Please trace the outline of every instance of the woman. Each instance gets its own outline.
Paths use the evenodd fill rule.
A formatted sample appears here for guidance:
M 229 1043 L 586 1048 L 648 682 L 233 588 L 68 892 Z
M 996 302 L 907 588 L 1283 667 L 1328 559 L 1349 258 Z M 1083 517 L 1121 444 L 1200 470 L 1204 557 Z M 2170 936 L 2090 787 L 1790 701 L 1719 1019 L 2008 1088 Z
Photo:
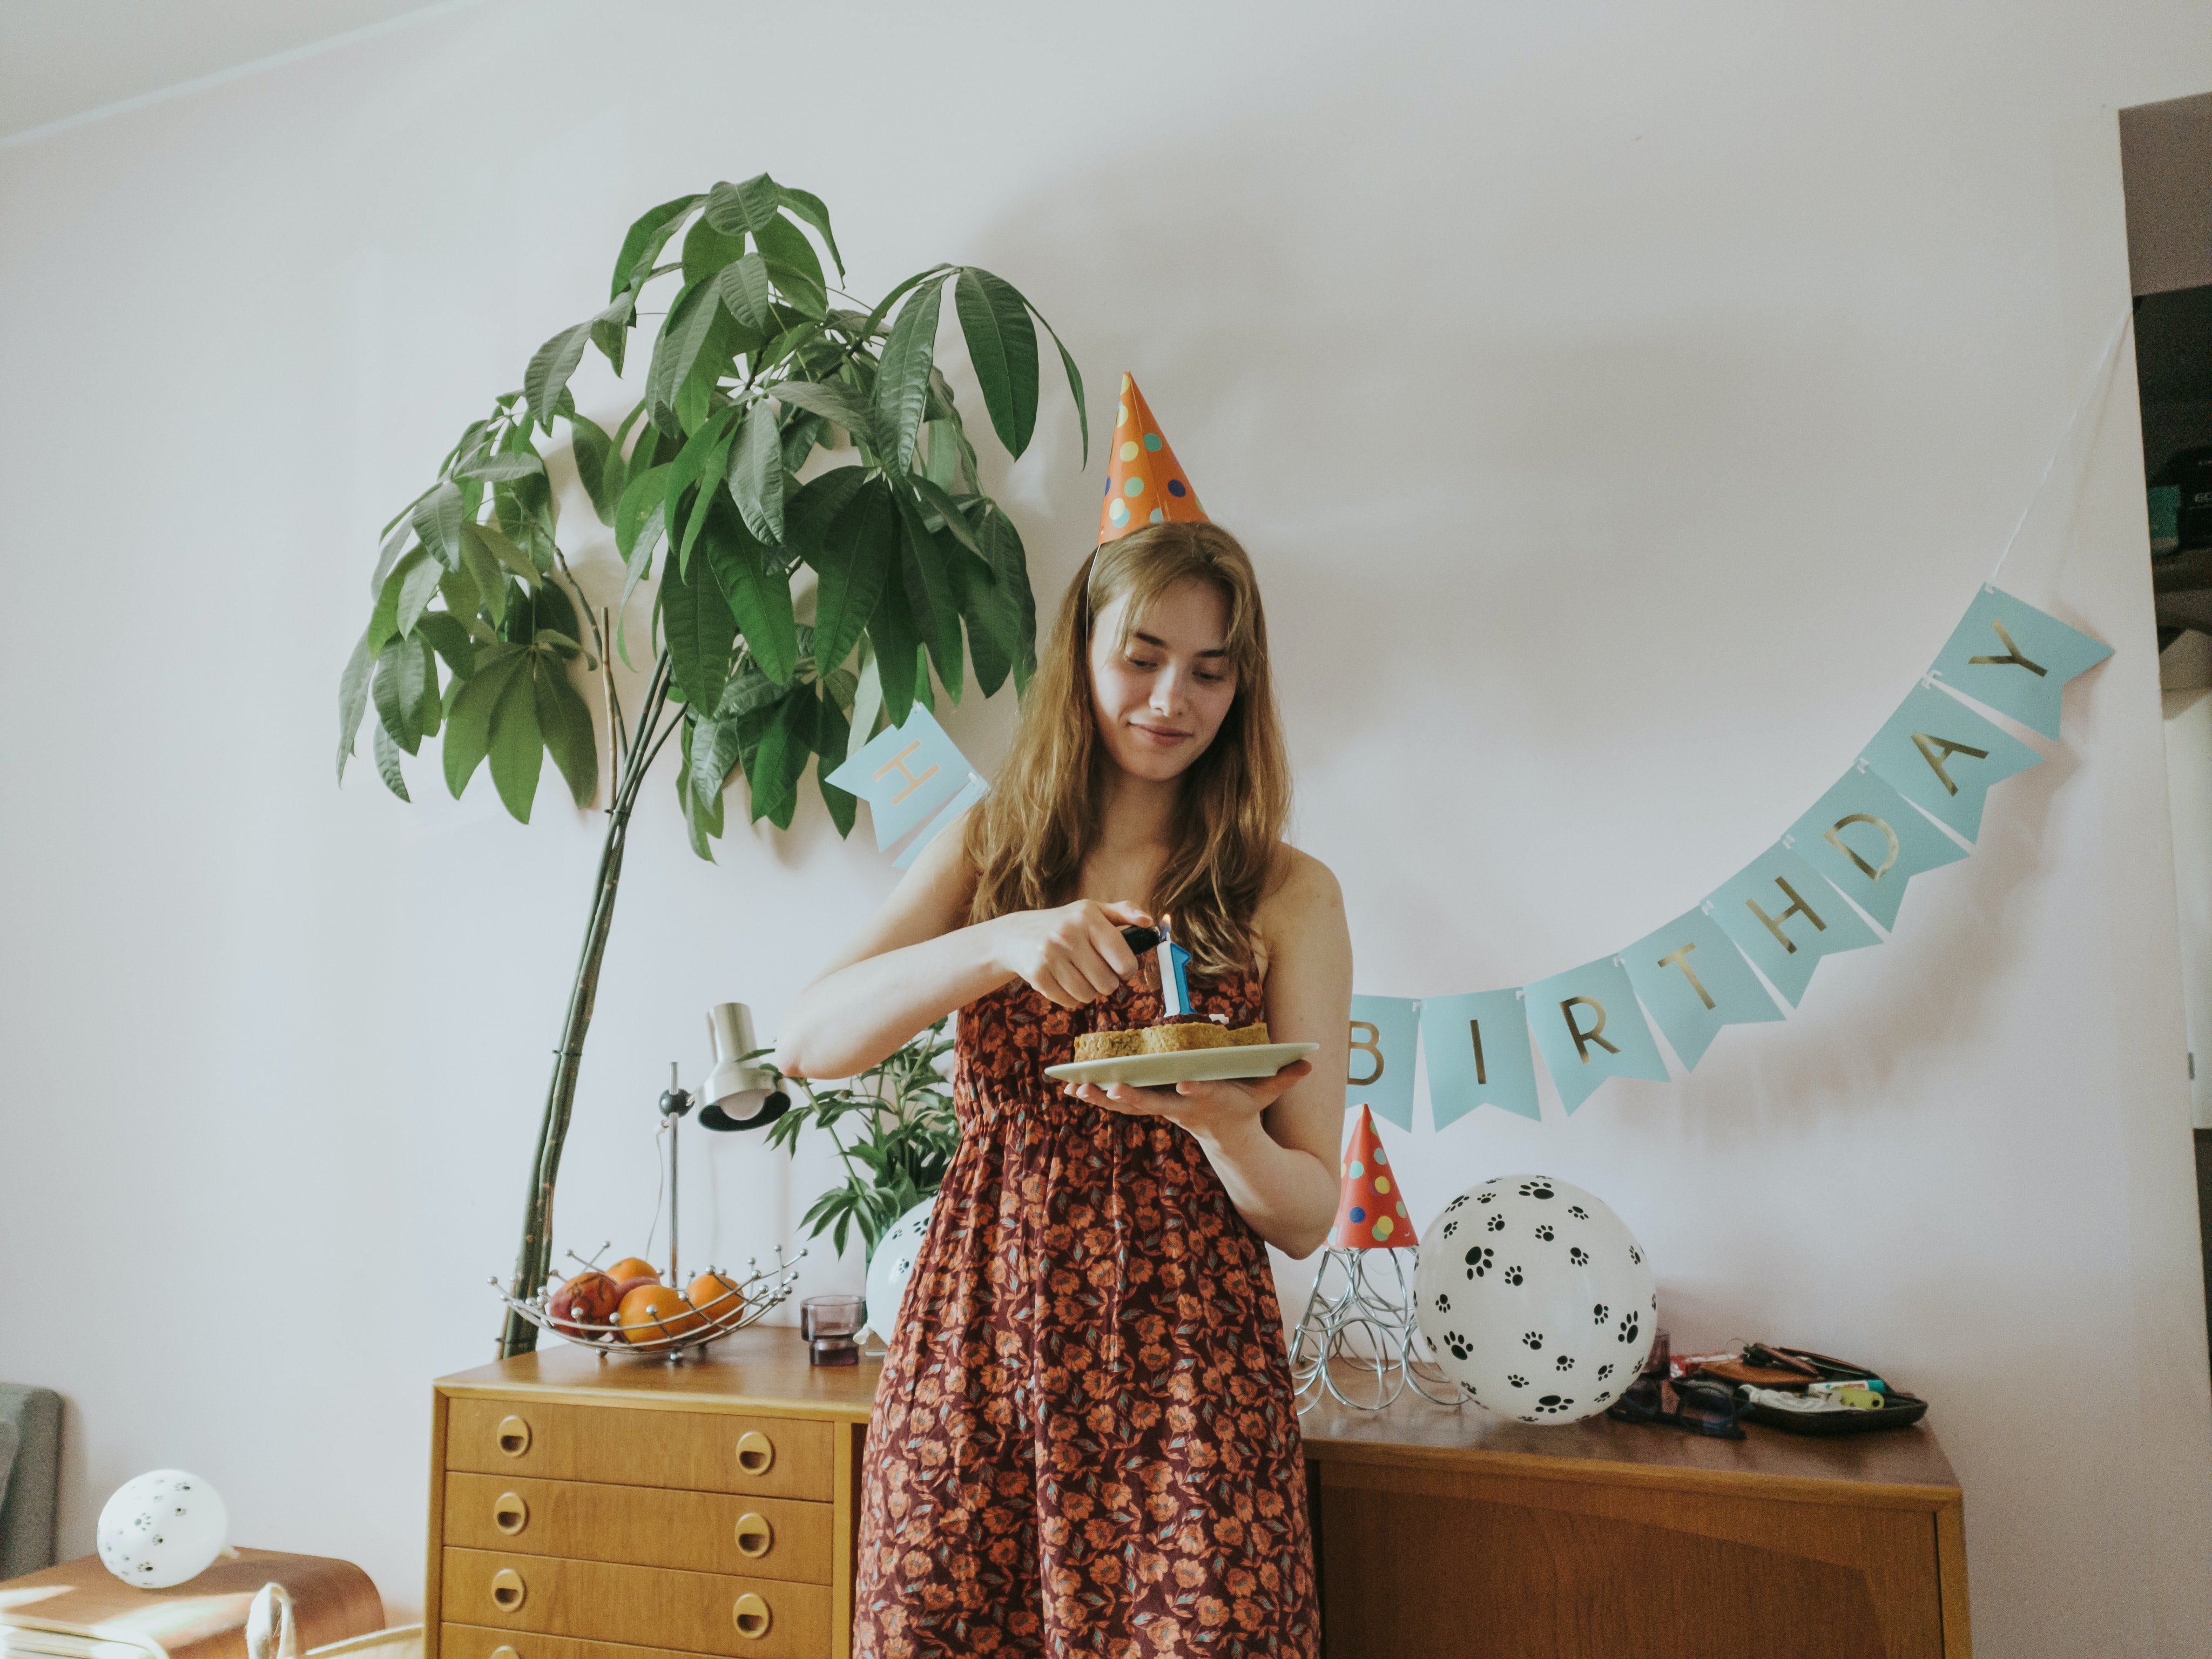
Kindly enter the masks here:
M 1281 842 L 1289 779 L 1273 702 L 1260 598 L 1247 556 L 1227 532 L 1195 517 L 1141 526 L 1099 546 L 1066 594 L 1001 779 L 958 834 L 939 837 L 857 943 L 800 997 L 785 1022 L 778 1062 L 795 1075 L 845 1076 L 877 1061 L 935 1018 L 959 1009 L 955 1093 L 963 1139 L 940 1194 L 879 1387 L 865 1466 L 853 1651 L 869 1659 L 947 1659 L 974 1655 L 1316 1655 L 1320 1638 L 1297 1423 L 1264 1241 L 1302 1257 L 1322 1243 L 1335 1209 L 1352 967 L 1340 892 L 1326 867 Z M 1152 1089 L 1059 1085 L 1042 1072 L 1071 1059 L 1078 1034 L 1157 1023 L 1162 1007 L 1120 931 L 1164 913 L 1190 951 L 1194 1009 L 1322 1045 L 1316 1058 L 1261 1079 Z M 1125 380 L 1123 425 L 1152 424 Z

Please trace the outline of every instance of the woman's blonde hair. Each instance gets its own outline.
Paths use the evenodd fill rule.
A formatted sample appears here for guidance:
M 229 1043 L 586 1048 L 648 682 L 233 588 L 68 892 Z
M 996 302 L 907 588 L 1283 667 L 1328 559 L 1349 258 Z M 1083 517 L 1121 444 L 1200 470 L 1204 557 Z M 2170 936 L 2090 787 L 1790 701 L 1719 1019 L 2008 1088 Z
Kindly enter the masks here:
M 1153 525 L 1097 548 L 1067 587 L 1024 704 L 1010 755 L 965 830 L 966 853 L 977 874 L 969 920 L 1068 902 L 1097 836 L 1108 756 L 1100 740 L 1089 660 L 1096 618 L 1127 596 L 1117 650 L 1162 594 L 1189 580 L 1214 586 L 1226 603 L 1226 665 L 1235 677 L 1235 699 L 1211 745 L 1184 771 L 1170 853 L 1146 904 L 1155 915 L 1168 915 L 1196 970 L 1213 975 L 1256 963 L 1253 916 L 1267 886 L 1290 805 L 1290 772 L 1274 702 L 1261 600 L 1249 559 L 1232 534 L 1209 521 Z

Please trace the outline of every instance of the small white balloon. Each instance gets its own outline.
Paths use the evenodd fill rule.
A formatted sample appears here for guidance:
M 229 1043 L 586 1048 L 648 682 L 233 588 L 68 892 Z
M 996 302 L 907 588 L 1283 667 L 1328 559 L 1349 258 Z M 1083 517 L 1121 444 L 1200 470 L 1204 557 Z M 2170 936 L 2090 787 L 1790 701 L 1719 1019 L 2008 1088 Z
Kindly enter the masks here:
M 869 1325 L 887 1344 L 892 1340 L 906 1286 L 913 1273 L 915 1260 L 928 1227 L 935 1200 L 933 1195 L 905 1213 L 880 1237 L 868 1268 L 865 1291 Z
M 1643 1251 L 1626 1226 L 1601 1200 L 1562 1181 L 1534 1175 L 1503 1176 L 1483 1183 L 1455 1198 L 1423 1231 L 1416 1281 L 1416 1318 L 1444 1374 L 1483 1407 L 1533 1424 L 1564 1424 L 1601 1412 L 1634 1381 L 1652 1346 L 1656 1310 L 1654 1276 Z
M 127 1481 L 109 1498 L 100 1516 L 96 1533 L 97 1551 L 104 1565 L 122 1581 L 145 1589 L 167 1589 L 194 1579 L 222 1553 L 228 1543 L 228 1519 L 226 1506 L 216 1489 L 198 1477 L 178 1469 L 152 1471 Z

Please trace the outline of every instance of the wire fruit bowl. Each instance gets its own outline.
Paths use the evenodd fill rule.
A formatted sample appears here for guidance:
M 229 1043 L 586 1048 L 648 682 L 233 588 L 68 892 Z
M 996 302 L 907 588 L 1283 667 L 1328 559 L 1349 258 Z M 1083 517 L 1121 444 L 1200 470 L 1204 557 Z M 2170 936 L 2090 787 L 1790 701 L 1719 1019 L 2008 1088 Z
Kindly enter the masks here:
M 690 1304 L 657 1325 L 662 1334 L 647 1336 L 643 1334 L 657 1326 L 646 1326 L 627 1332 L 618 1324 L 593 1322 L 570 1316 L 556 1320 L 550 1311 L 548 1291 L 529 1298 L 518 1298 L 507 1291 L 495 1276 L 489 1281 L 503 1304 L 539 1328 L 604 1357 L 612 1354 L 663 1357 L 674 1363 L 688 1352 L 751 1326 L 788 1298 L 795 1285 L 805 1249 L 787 1262 L 780 1248 L 773 1267 L 763 1269 L 756 1258 L 748 1260 L 745 1277 L 730 1279 L 734 1288 L 696 1308 Z

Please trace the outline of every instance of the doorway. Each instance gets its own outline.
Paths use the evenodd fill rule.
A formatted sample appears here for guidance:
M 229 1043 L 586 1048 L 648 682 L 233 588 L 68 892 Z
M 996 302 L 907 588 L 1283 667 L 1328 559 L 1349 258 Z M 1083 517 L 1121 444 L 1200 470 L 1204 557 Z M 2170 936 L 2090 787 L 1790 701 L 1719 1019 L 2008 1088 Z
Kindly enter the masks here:
M 2126 109 L 2119 116 L 2148 506 L 2174 849 L 2201 1232 L 2205 1256 L 2209 1326 L 2212 1324 L 2212 94 Z

